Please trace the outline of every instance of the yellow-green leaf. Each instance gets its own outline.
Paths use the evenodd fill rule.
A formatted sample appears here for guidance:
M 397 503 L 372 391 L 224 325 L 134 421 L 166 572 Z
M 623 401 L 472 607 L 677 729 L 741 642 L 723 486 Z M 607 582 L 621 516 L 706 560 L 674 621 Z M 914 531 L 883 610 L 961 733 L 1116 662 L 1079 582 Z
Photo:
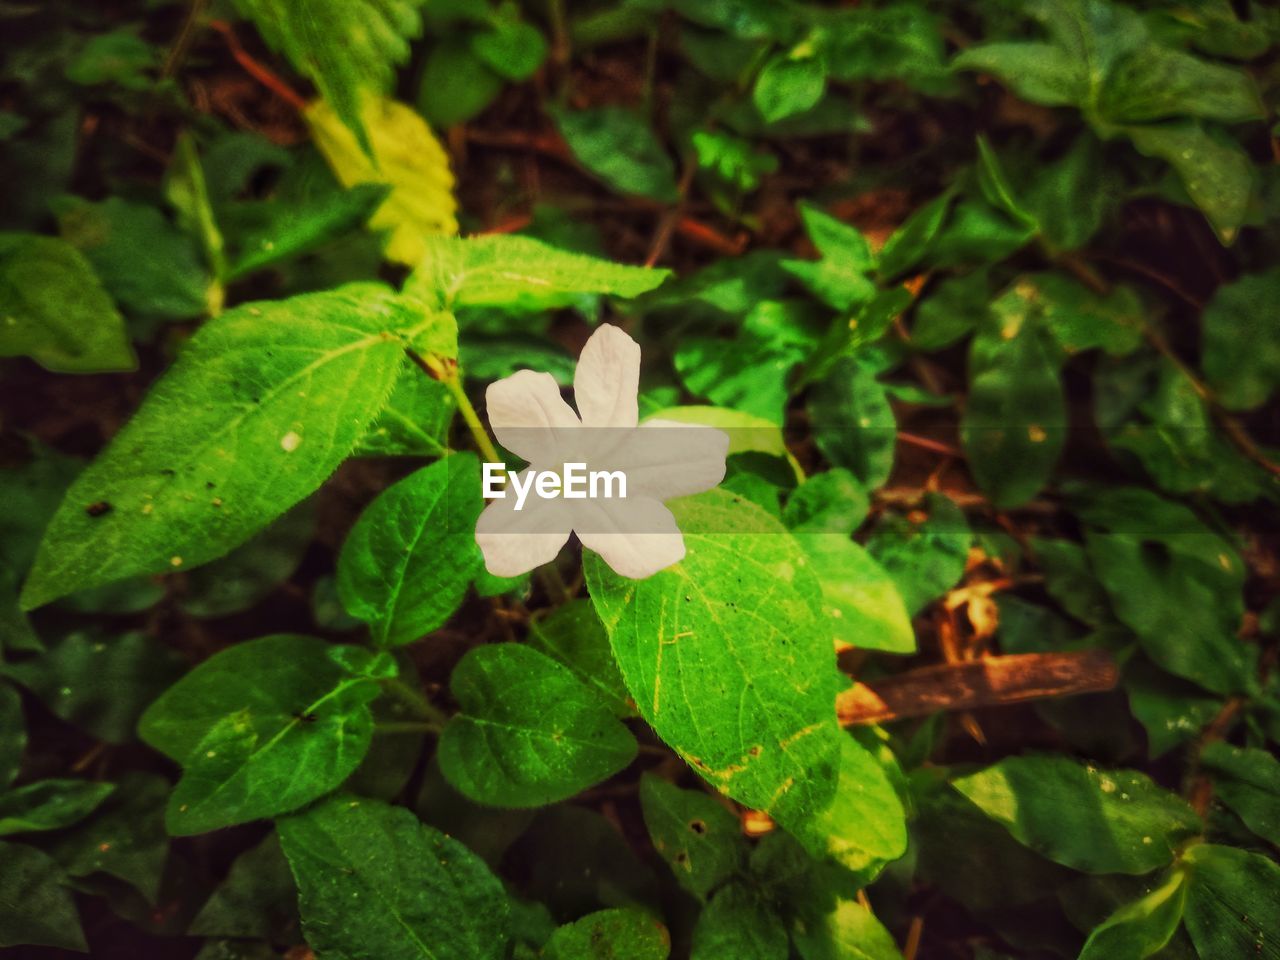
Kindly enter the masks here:
M 422 117 L 409 106 L 387 98 L 369 96 L 363 102 L 361 116 L 373 154 L 366 154 L 331 104 L 321 99 L 310 104 L 304 114 L 315 142 L 339 181 L 348 187 L 370 183 L 391 185 L 391 193 L 369 220 L 370 229 L 388 231 L 384 254 L 390 260 L 415 266 L 424 256 L 426 235 L 457 233 L 456 204 L 453 195 L 454 180 L 446 153 Z

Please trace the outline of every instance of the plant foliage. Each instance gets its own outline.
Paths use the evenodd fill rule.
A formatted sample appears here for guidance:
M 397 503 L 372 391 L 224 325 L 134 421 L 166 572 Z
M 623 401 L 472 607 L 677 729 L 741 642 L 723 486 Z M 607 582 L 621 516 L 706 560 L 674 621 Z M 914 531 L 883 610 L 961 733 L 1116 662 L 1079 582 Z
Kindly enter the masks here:
M 229 960 L 778 960 L 1280 958 L 1280 311 L 1280 12 L 1260 0 L 591 0 L 234 0 L 0 3 L 0 884 L 0 956 Z M 491 383 L 527 370 L 553 402 L 592 331 L 609 322 L 641 345 L 638 419 L 717 428 L 730 439 L 723 483 L 668 503 L 686 547 L 681 560 L 636 581 L 575 541 L 529 575 L 493 576 L 476 541 L 483 461 L 498 461 L 482 402 Z

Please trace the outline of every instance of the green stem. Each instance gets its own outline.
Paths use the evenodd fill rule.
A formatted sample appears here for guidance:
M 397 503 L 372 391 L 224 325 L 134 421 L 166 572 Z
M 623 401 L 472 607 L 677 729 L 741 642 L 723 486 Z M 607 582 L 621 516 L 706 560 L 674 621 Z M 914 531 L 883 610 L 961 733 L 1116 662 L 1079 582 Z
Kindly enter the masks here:
M 374 727 L 374 735 L 391 735 L 421 733 L 439 733 L 443 729 L 441 725 L 432 722 L 422 721 L 405 721 L 401 722 L 384 722 L 376 723 Z
M 456 366 L 451 366 L 440 370 L 440 379 L 453 397 L 478 449 L 489 462 L 500 463 L 504 462 L 498 452 L 465 392 Z
M 396 697 L 424 724 L 435 729 L 442 729 L 449 721 L 449 716 L 433 704 L 420 690 L 398 678 L 390 678 L 382 681 L 384 691 Z M 392 724 L 379 724 L 379 727 L 396 726 Z
M 415 364 L 427 374 L 439 380 L 451 394 L 479 452 L 491 463 L 504 463 L 487 431 L 466 394 L 458 368 L 455 364 L 442 362 L 436 357 L 422 357 L 412 350 L 407 350 L 408 354 Z M 557 605 L 567 602 L 573 597 L 553 562 L 536 569 L 535 574 L 553 603 Z

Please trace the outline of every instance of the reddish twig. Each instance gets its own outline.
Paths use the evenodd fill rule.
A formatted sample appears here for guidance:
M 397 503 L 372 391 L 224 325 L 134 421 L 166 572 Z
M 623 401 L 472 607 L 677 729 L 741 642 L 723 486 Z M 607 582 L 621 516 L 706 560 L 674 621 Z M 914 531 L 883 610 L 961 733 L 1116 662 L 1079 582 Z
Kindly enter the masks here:
M 904 431 L 897 431 L 897 439 L 902 443 L 947 456 L 963 460 L 964 455 L 962 451 L 951 445 Z
M 484 230 L 480 231 L 478 235 L 493 235 L 514 233 L 532 224 L 532 217 L 527 214 L 520 214 L 508 218 Z
M 720 254 L 728 256 L 738 256 L 745 250 L 750 237 L 744 232 L 733 238 L 726 237 L 714 228 L 690 217 L 685 216 L 678 219 L 675 231 L 687 239 Z
M 276 74 L 255 59 L 243 49 L 230 24 L 220 20 L 214 20 L 209 23 L 210 28 L 221 34 L 224 38 L 232 55 L 242 68 L 259 82 L 299 112 L 306 110 L 306 101 Z
M 1232 697 L 1226 701 L 1219 712 L 1203 731 L 1193 748 L 1188 777 L 1186 794 L 1189 802 L 1199 815 L 1203 817 L 1208 812 L 1213 793 L 1212 781 L 1200 770 L 1200 757 L 1207 746 L 1224 738 L 1244 704 L 1243 697 Z
M 519 131 L 506 131 L 496 132 L 474 129 L 467 127 L 465 133 L 467 141 L 482 146 L 520 150 L 527 150 L 539 153 L 568 162 L 574 162 L 567 146 L 559 136 L 552 133 Z
M 678 199 L 674 206 L 661 216 L 644 266 L 652 268 L 664 254 L 669 244 L 676 225 L 683 214 L 697 165 L 693 158 L 689 157 L 686 161 L 678 186 Z
M 1106 256 L 1101 256 L 1097 258 L 1121 268 L 1140 275 L 1164 287 L 1180 299 L 1197 310 L 1202 310 L 1205 305 L 1202 300 L 1185 290 L 1177 281 L 1154 268 L 1135 260 Z

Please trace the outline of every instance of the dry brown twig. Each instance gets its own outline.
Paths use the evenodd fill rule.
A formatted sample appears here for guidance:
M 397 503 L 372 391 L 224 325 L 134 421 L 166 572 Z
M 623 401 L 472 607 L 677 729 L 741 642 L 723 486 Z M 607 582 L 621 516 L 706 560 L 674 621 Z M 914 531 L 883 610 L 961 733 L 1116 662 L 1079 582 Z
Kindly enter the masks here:
M 1006 655 L 919 668 L 879 680 L 859 682 L 837 696 L 837 715 L 843 725 L 869 724 L 929 715 L 936 712 L 967 710 L 1113 689 L 1119 680 L 1119 670 L 1110 653 L 1099 649 L 1073 652 Z

